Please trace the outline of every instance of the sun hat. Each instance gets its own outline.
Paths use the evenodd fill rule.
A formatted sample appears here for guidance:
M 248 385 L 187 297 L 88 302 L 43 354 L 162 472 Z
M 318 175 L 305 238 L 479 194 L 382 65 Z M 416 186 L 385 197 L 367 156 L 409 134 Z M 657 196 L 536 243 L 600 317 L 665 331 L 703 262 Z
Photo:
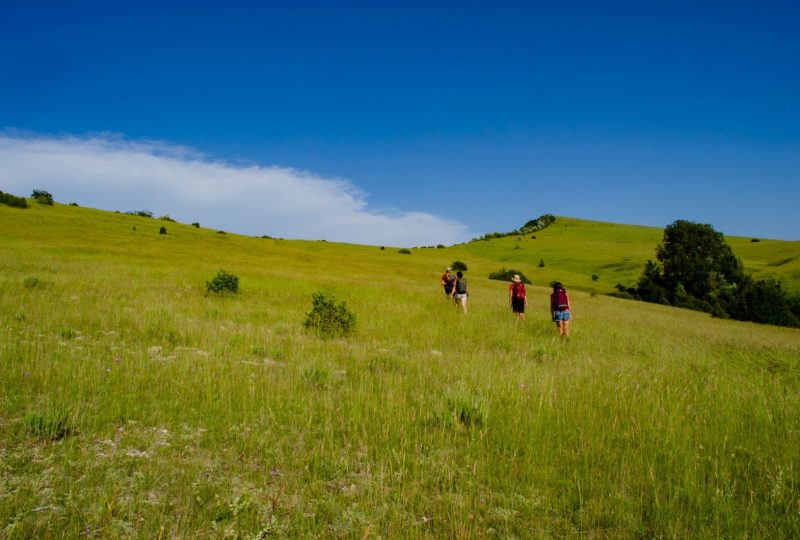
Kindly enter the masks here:
M 446 267 L 446 271 L 450 271 L 453 269 L 450 267 Z
M 521 280 L 519 275 L 517 274 L 516 273 L 513 277 L 512 281 L 516 282 L 520 282 Z

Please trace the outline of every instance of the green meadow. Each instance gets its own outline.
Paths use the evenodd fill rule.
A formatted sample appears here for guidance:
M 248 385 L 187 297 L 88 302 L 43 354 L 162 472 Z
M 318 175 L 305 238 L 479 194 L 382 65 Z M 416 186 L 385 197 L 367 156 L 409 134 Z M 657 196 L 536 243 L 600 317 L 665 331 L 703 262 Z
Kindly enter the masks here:
M 84 208 L 34 205 L 24 210 L 0 206 L 0 538 L 785 538 L 800 537 L 800 334 L 799 330 L 714 319 L 707 314 L 604 296 L 618 283 L 633 285 L 661 237 L 661 230 L 563 218 L 539 233 L 401 254 L 397 248 L 245 237 L 187 225 Z M 778 277 L 791 291 L 800 289 L 800 243 L 727 238 L 750 272 L 759 277 Z M 302 327 L 315 291 L 345 302 L 358 319 L 354 335 L 327 340 Z M 570 342 L 561 344 L 548 317 L 548 281 L 562 280 L 571 294 L 575 318 Z M 518 324 L 507 305 L 507 284 L 485 278 L 500 267 L 517 268 L 530 277 L 528 320 Z M 438 281 L 445 266 L 457 259 L 468 263 L 469 311 L 466 316 L 445 299 Z M 221 268 L 240 277 L 239 295 L 207 295 L 204 284 Z

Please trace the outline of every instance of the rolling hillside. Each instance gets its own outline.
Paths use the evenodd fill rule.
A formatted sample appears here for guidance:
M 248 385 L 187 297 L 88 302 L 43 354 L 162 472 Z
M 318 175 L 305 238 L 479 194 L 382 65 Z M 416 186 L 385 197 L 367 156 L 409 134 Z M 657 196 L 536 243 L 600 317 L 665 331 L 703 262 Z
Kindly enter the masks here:
M 639 262 L 651 257 L 661 231 L 562 218 L 532 239 L 507 238 L 440 249 L 414 249 L 407 256 L 392 248 L 244 237 L 175 223 L 77 207 L 32 205 L 27 211 L 0 206 L 0 538 L 555 538 L 730 537 L 787 538 L 800 535 L 800 330 L 713 319 L 702 313 L 602 296 L 618 282 L 637 278 Z M 797 286 L 797 243 L 729 239 L 749 268 L 761 276 L 770 271 Z M 313 292 L 341 299 L 357 318 L 352 336 L 326 340 L 303 327 Z M 556 277 L 570 286 L 575 315 L 572 341 L 560 343 L 548 318 L 546 282 Z M 528 320 L 519 324 L 508 310 L 506 284 L 484 277 L 501 266 L 516 266 L 532 277 Z M 469 313 L 464 315 L 443 297 L 438 281 L 444 267 L 456 259 L 469 264 Z M 231 296 L 207 295 L 204 285 L 220 267 L 240 277 L 241 292 Z
M 583 290 L 599 293 L 612 292 L 617 283 L 634 287 L 647 260 L 655 260 L 656 246 L 662 241 L 663 229 L 658 228 L 597 222 L 559 216 L 556 222 L 543 230 L 530 235 L 513 236 L 485 241 L 474 241 L 464 246 L 468 254 L 510 267 L 520 269 L 536 283 L 544 284 L 557 279 Z M 760 239 L 754 243 L 751 238 L 725 237 L 736 254 L 742 260 L 746 269 L 758 279 L 775 278 L 781 280 L 789 290 L 800 291 L 800 242 Z M 544 268 L 538 265 L 544 260 Z M 598 280 L 591 280 L 594 274 Z

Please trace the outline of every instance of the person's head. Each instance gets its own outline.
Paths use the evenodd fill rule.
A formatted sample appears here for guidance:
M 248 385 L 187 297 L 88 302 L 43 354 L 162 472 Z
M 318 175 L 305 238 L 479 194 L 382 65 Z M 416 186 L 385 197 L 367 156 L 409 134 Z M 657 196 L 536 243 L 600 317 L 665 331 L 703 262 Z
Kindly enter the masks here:
M 553 291 L 556 292 L 560 290 L 563 290 L 563 285 L 559 282 L 555 282 L 553 285 Z
M 517 274 L 515 274 L 512 279 L 513 282 L 517 282 L 517 283 L 521 282 L 521 279 L 519 275 Z
M 452 268 L 450 267 L 446 267 L 446 272 L 449 272 L 447 273 L 451 272 Z
M 462 271 L 458 271 L 456 275 L 457 275 L 458 278 L 462 278 L 463 277 L 463 273 Z

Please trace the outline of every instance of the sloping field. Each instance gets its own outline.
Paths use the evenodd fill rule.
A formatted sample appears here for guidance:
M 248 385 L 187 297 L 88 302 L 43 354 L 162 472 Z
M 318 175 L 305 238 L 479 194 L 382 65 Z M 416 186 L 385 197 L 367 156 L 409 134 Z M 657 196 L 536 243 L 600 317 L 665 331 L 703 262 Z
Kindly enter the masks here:
M 25 211 L 0 206 L 0 538 L 317 538 L 564 538 L 717 537 L 784 538 L 800 536 L 800 340 L 799 330 L 712 319 L 705 314 L 589 294 L 640 272 L 624 266 L 651 257 L 660 231 L 562 219 L 532 240 L 511 238 L 401 254 L 392 248 L 250 238 L 178 224 L 75 207 L 35 205 Z M 528 321 L 519 325 L 506 306 L 506 284 L 484 278 L 502 265 L 519 266 L 539 285 L 557 278 L 571 286 L 575 315 L 572 342 L 560 344 L 547 317 L 547 289 L 532 285 Z M 323 340 L 302 327 L 316 290 L 345 301 L 358 318 L 354 336 Z M 790 272 L 791 243 L 742 241 L 733 247 L 754 271 Z M 457 259 L 467 262 L 471 296 L 466 317 L 445 300 L 437 282 L 444 266 Z M 205 284 L 220 267 L 240 277 L 241 293 L 226 298 L 205 295 Z
M 476 241 L 462 246 L 469 254 L 501 263 L 507 268 L 511 267 L 521 270 L 536 283 L 547 284 L 554 279 L 584 290 L 600 293 L 612 292 L 617 283 L 634 286 L 641 275 L 645 262 L 656 259 L 655 251 L 663 236 L 663 229 L 658 228 L 597 222 L 561 217 L 546 229 L 533 234 L 508 237 L 486 241 Z M 800 242 L 760 239 L 754 243 L 751 238 L 725 237 L 737 256 L 741 258 L 747 271 L 758 279 L 775 278 L 781 280 L 789 291 L 800 291 Z

